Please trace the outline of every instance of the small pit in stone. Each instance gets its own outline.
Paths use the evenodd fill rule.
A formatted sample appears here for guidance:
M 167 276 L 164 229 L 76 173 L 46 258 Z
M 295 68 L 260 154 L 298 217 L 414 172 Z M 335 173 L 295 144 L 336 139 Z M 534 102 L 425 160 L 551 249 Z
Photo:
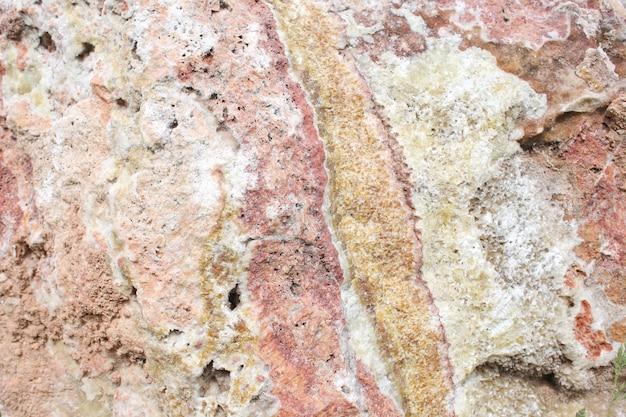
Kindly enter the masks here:
M 240 296 L 241 296 L 238 284 L 236 284 L 234 288 L 229 292 L 228 299 L 229 306 L 230 310 L 233 310 L 239 305 L 240 301 Z
M 541 379 L 554 388 L 557 389 L 559 388 L 559 385 L 557 381 L 554 373 L 548 373 L 550 374 L 543 375 Z
M 141 57 L 138 55 L 137 50 L 137 41 L 133 39 L 131 42 L 131 53 L 134 59 L 138 59 L 136 60 L 142 61 Z
M 45 49 L 50 52 L 52 52 L 56 51 L 56 45 L 52 38 L 52 37 L 49 32 L 44 32 L 40 37 L 40 42 L 39 46 Z
M 201 397 L 212 396 L 217 396 L 222 393 L 228 392 L 230 388 L 231 379 L 229 370 L 214 368 L 214 363 L 212 360 L 204 369 L 203 374 L 199 377 L 200 387 L 199 394 Z
M 82 47 L 83 47 L 82 51 L 75 57 L 80 61 L 82 61 L 88 56 L 95 50 L 95 46 L 92 44 L 87 42 L 83 42 Z
M 210 49 L 206 51 L 202 54 L 202 58 L 203 60 L 207 60 L 211 58 L 213 55 L 213 48 L 210 48 Z
M 290 285 L 290 292 L 295 296 L 299 296 L 301 293 L 301 287 L 299 283 L 295 281 L 291 281 L 293 282 Z

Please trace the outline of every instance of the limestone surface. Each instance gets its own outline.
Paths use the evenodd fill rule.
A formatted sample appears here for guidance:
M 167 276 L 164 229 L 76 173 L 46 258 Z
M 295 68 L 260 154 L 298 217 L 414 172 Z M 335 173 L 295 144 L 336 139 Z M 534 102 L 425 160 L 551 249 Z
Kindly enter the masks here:
M 427 0 L 0 0 L 0 412 L 3 417 L 139 416 L 573 416 L 583 407 L 589 415 L 606 415 L 614 377 L 611 365 L 626 334 L 626 8 L 621 0 L 521 1 Z

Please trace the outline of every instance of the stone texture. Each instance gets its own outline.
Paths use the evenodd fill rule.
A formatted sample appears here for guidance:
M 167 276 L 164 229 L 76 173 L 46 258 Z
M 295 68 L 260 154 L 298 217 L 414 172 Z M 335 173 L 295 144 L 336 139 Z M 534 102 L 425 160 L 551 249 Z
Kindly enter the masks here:
M 605 414 L 613 377 L 610 365 L 626 335 L 626 157 L 623 143 L 626 133 L 626 7 L 618 0 L 547 2 L 288 0 L 131 1 L 87 0 L 81 2 L 0 0 L 0 329 L 0 411 L 3 416 L 201 416 L 573 416 L 583 406 L 593 415 Z

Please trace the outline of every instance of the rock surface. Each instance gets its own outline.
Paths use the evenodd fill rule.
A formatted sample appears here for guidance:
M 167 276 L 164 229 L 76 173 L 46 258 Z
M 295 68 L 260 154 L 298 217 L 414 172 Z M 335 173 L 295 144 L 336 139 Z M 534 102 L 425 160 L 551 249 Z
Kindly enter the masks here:
M 70 416 L 573 416 L 583 407 L 592 415 L 605 415 L 613 379 L 611 363 L 626 337 L 626 7 L 618 0 L 557 2 L 444 0 L 434 1 L 267 0 L 207 1 L 126 0 L 42 1 L 0 0 L 0 395 L 0 414 L 11 417 Z

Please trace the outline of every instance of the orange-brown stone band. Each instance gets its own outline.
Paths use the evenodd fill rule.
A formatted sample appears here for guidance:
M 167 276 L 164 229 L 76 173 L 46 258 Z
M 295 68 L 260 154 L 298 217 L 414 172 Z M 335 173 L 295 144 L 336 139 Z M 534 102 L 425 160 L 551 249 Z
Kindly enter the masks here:
M 340 27 L 311 2 L 274 1 L 277 19 L 291 59 L 292 69 L 300 78 L 316 111 L 319 132 L 325 144 L 329 179 L 330 214 L 333 226 L 349 264 L 351 278 L 367 309 L 371 312 L 380 345 L 401 396 L 407 416 L 438 416 L 450 414 L 451 386 L 446 373 L 447 365 L 443 333 L 437 321 L 429 292 L 419 281 L 419 244 L 409 222 L 410 212 L 403 204 L 402 191 L 393 174 L 388 150 L 383 145 L 378 131 L 380 123 L 368 110 L 371 104 L 355 71 L 338 50 L 338 40 L 333 34 L 341 33 Z

